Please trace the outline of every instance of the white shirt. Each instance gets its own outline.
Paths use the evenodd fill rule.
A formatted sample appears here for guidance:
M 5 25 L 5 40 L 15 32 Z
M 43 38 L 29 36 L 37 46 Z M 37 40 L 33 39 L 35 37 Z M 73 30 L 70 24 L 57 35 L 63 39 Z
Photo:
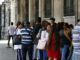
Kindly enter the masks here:
M 80 55 L 80 21 L 74 28 L 72 31 L 72 37 L 74 50 L 73 53 L 78 54 Z
M 12 25 L 8 27 L 9 35 L 14 35 L 15 30 L 14 25 L 13 27 Z
M 21 35 L 21 29 L 18 28 L 16 31 L 16 35 Z
M 46 41 L 48 40 L 48 35 L 49 35 L 47 31 L 42 31 L 41 34 L 41 39 L 39 40 Z

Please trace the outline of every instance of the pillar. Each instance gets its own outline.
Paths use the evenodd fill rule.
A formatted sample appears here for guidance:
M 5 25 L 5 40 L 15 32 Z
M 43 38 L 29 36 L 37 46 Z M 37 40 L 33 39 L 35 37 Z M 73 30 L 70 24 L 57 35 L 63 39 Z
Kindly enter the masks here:
M 45 16 L 45 0 L 42 0 L 42 20 Z
M 78 15 L 79 17 L 79 13 L 78 9 L 80 7 L 78 7 L 80 2 L 77 2 L 80 0 L 74 0 L 74 5 L 75 17 L 75 21 L 77 24 L 77 19 L 79 18 Z
M 77 0 L 77 9 L 78 13 L 77 11 L 78 17 L 79 20 L 80 18 L 80 0 Z
M 7 35 L 9 24 L 10 20 L 9 19 L 10 15 L 9 14 L 10 10 L 9 12 L 10 6 L 10 4 L 8 3 L 4 3 L 6 4 L 5 7 L 5 36 L 4 34 L 5 38 L 3 39 L 7 39 L 8 33 Z
M 64 2 L 64 0 L 54 0 L 54 16 L 56 20 L 56 22 L 59 22 L 63 21 L 63 15 L 64 13 L 63 14 L 64 10 L 63 12 L 64 8 L 64 4 L 63 6 Z
M 5 20 L 5 4 L 2 4 L 1 16 L 1 27 L 2 25 L 1 34 L 1 38 L 4 39 L 4 35 L 5 29 L 5 22 L 4 24 Z
M 45 0 L 39 0 L 39 17 L 41 17 L 43 19 L 45 16 Z
M 15 8 L 15 0 L 13 1 L 11 1 L 11 22 L 15 23 L 13 24 L 16 25 L 15 22 L 16 24 L 15 16 L 16 18 L 15 14 L 16 16 L 15 11 L 16 13 Z
M 42 17 L 42 0 L 39 0 L 39 17 Z
M 51 0 L 51 17 L 54 17 L 54 0 Z
M 35 22 L 35 0 L 29 0 L 29 21 L 31 22 Z

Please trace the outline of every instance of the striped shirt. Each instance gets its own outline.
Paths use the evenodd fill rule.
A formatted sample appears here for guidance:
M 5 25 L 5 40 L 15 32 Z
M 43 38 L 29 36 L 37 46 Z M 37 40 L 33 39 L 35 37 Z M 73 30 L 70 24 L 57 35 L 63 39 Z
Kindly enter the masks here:
M 72 31 L 72 37 L 74 50 L 74 53 L 79 54 L 80 54 L 80 23 L 78 23 L 74 28 Z
M 30 27 L 26 27 L 25 29 L 25 27 L 21 29 L 22 41 L 21 39 L 22 44 L 32 44 L 33 42 L 32 36 L 33 34 L 33 29 Z

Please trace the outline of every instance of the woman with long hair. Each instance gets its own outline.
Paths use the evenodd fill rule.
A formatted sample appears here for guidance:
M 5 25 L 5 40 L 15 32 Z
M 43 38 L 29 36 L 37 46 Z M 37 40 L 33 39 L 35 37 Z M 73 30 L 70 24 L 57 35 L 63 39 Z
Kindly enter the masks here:
M 47 55 L 49 59 L 50 60 L 61 60 L 60 47 L 60 38 L 59 33 L 57 27 L 56 29 L 56 26 L 54 30 L 51 30 L 51 32 L 49 36 L 49 40 L 47 42 L 47 46 L 46 44 L 48 51 Z
M 17 58 L 16 60 L 22 60 L 21 48 L 22 48 L 21 42 L 20 43 L 14 44 L 14 50 L 16 50 Z M 22 24 L 20 21 L 18 21 L 16 27 L 16 34 L 20 41 L 21 41 L 21 34 Z
M 71 40 L 71 39 L 69 35 L 69 31 L 70 33 L 69 27 L 67 23 L 61 23 L 60 27 L 61 26 L 62 27 L 59 31 L 61 39 L 61 49 L 60 47 L 61 53 L 61 60 L 66 60 L 68 55 L 68 51 Z

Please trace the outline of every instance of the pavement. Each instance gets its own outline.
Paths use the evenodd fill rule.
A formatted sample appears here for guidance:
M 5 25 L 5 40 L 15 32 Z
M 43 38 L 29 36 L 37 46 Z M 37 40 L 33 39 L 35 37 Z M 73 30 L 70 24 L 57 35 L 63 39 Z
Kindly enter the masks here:
M 16 51 L 14 51 L 12 45 L 12 41 L 10 42 L 11 46 L 11 48 L 7 48 L 7 40 L 0 40 L 0 60 L 16 60 Z M 73 55 L 72 60 L 80 60 L 80 55 Z M 29 60 L 28 57 L 27 55 L 27 60 Z
M 16 60 L 16 50 L 15 52 L 12 46 L 12 39 L 10 43 L 11 48 L 7 48 L 7 40 L 0 40 L 0 60 Z M 28 55 L 26 56 L 27 58 L 27 60 L 29 60 Z
M 12 49 L 14 48 L 7 48 L 7 40 L 0 40 L 0 60 L 16 60 L 16 54 L 14 50 Z

